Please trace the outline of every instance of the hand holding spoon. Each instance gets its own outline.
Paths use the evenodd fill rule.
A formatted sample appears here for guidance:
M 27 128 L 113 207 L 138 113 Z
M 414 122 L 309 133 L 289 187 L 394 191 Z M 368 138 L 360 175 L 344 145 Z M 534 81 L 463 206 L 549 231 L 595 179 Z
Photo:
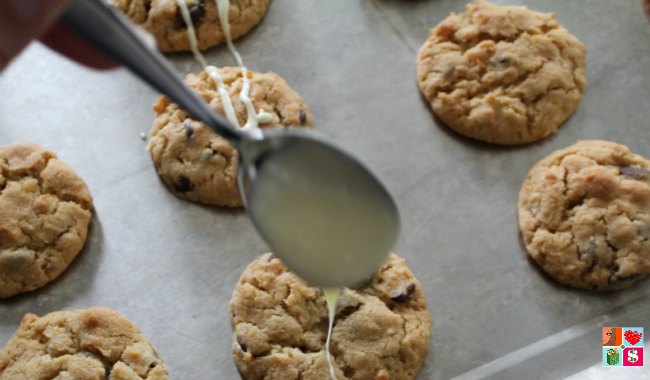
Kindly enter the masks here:
M 258 231 L 274 252 L 289 268 L 312 285 L 326 287 L 359 286 L 366 282 L 382 264 L 396 241 L 399 230 L 399 216 L 396 203 L 386 189 L 370 171 L 354 157 L 316 134 L 293 130 L 242 130 L 233 128 L 212 110 L 174 74 L 174 70 L 157 51 L 147 46 L 124 19 L 99 0 L 72 0 L 62 17 L 65 24 L 162 93 L 166 95 L 194 117 L 231 142 L 240 151 L 239 181 L 240 191 L 250 217 Z

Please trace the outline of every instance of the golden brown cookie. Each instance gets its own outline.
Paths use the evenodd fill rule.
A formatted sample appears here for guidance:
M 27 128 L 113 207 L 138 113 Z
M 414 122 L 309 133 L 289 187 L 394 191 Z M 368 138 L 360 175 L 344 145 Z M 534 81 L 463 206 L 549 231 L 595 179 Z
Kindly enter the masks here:
M 325 349 L 328 320 L 326 302 L 321 290 L 310 286 L 288 270 L 271 254 L 265 254 L 249 265 L 242 275 L 234 291 L 230 306 L 234 331 L 232 350 L 236 366 L 244 379 L 284 380 L 289 379 L 318 380 L 330 378 Z M 384 379 L 399 380 L 415 378 L 427 354 L 432 320 L 422 287 L 407 267 L 404 260 L 392 253 L 368 285 L 358 290 L 343 289 L 338 303 L 331 344 L 331 353 L 337 379 Z
M 91 219 L 92 198 L 86 185 L 69 166 L 58 160 L 54 153 L 30 142 L 0 147 L 0 299 L 41 287 L 59 276 L 81 250 L 86 239 L 88 226 Z
M 96 307 L 85 310 L 54 312 L 41 317 L 29 313 L 24 316 L 18 329 L 0 353 L 0 380 L 33 379 L 120 380 L 165 380 L 169 377 L 162 358 L 151 344 L 142 334 L 139 328 L 115 311 L 107 308 Z
M 109 3 L 124 13 L 135 23 L 143 27 L 151 33 L 156 40 L 158 48 L 163 52 L 190 51 L 190 44 L 186 25 L 176 0 L 109 0 Z M 215 0 L 186 0 L 188 8 L 197 37 L 198 50 L 204 50 L 227 41 L 221 26 Z M 245 34 L 255 26 L 264 16 L 269 4 L 269 0 L 230 0 L 230 6 L 228 16 L 232 38 L 235 39 Z
M 453 13 L 430 31 L 428 39 L 421 48 L 417 60 L 417 78 L 421 92 L 430 103 L 436 115 L 452 129 L 466 136 L 492 143 L 511 145 L 528 143 L 539 140 L 551 134 L 574 112 L 580 101 L 586 85 L 585 68 L 585 46 L 556 21 L 554 14 L 530 11 L 524 6 L 499 6 L 480 0 L 467 6 L 467 11 L 460 14 Z
M 241 207 L 242 203 L 237 184 L 238 156 L 236 149 L 225 140 L 203 124 L 192 119 L 174 103 L 164 96 L 153 106 L 156 115 L 150 135 L 148 149 L 158 173 L 170 190 L 180 197 L 193 201 L 220 206 Z M 313 119 L 308 107 L 295 91 L 291 89 L 283 79 L 274 73 L 248 73 L 251 87 L 250 95 L 254 108 L 258 111 L 263 110 L 270 114 L 269 121 L 259 126 L 263 128 L 279 128 L 289 126 L 311 127 Z M 240 125 L 244 125 L 247 117 L 246 108 L 239 98 L 243 82 L 240 68 L 226 67 L 219 70 L 234 107 Z M 216 112 L 225 115 L 219 93 L 215 85 L 205 71 L 197 75 L 189 74 L 185 81 L 202 96 Z
M 583 141 L 549 155 L 534 166 L 523 183 L 519 196 L 519 223 L 528 253 L 549 275 L 559 282 L 573 287 L 603 291 L 623 289 L 650 274 L 650 161 L 629 151 L 627 147 L 612 142 L 592 140 Z

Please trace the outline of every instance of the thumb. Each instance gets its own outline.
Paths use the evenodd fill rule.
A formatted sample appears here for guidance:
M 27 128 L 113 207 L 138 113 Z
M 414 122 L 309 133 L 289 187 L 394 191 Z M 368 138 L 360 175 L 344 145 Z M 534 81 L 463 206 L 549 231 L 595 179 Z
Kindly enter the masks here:
M 0 70 L 4 69 L 11 59 L 17 55 L 33 39 L 39 37 L 58 16 L 63 10 L 69 0 L 0 0 Z

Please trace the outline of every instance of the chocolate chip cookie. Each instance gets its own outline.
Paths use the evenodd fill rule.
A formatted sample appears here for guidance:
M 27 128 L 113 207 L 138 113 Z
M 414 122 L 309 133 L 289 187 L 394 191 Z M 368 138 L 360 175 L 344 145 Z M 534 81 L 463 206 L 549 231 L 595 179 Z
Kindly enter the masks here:
M 232 351 L 237 368 L 244 379 L 294 379 L 313 380 L 330 378 L 325 349 L 328 321 L 326 302 L 321 290 L 310 286 L 285 268 L 280 261 L 271 254 L 265 254 L 249 265 L 242 275 L 234 291 L 230 306 L 234 331 Z M 404 259 L 392 254 L 366 286 L 357 290 L 342 289 L 336 313 L 331 344 L 331 351 L 337 379 L 414 379 L 427 355 L 432 320 L 422 287 L 406 266 Z
M 541 13 L 528 10 L 525 6 L 501 6 L 478 0 L 467 6 L 467 11 L 459 14 L 453 13 L 431 30 L 428 39 L 420 49 L 417 60 L 417 77 L 420 89 L 438 117 L 450 128 L 466 136 L 492 143 L 510 145 L 528 143 L 539 140 L 551 134 L 574 112 L 580 101 L 586 85 L 585 68 L 585 46 L 558 23 L 553 13 Z
M 162 358 L 151 344 L 142 334 L 139 328 L 115 311 L 107 308 L 96 307 L 85 310 L 53 312 L 40 318 L 33 314 L 25 314 L 18 329 L 0 353 L 0 380 L 32 379 L 119 380 L 133 379 L 165 380 L 169 377 Z
M 163 52 L 190 51 L 190 45 L 186 24 L 182 16 L 176 0 L 109 0 L 110 4 L 124 13 L 135 23 L 143 27 L 153 35 L 157 43 L 158 48 Z M 198 50 L 205 50 L 213 46 L 227 42 L 220 22 L 215 0 L 186 0 L 191 19 L 197 36 Z M 269 0 L 230 0 L 230 4 L 228 16 L 231 33 L 231 37 L 235 39 L 245 34 L 255 26 L 262 19 L 266 12 L 269 4 Z
M 523 183 L 519 196 L 519 223 L 528 253 L 549 275 L 559 282 L 573 287 L 603 291 L 623 289 L 650 274 L 650 161 L 629 151 L 627 147 L 612 142 L 592 140 L 583 141 L 549 155 L 534 166 Z
M 242 201 L 238 191 L 237 176 L 239 155 L 236 149 L 223 138 L 201 123 L 192 119 L 174 103 L 164 96 L 153 106 L 156 115 L 150 135 L 149 152 L 159 175 L 172 192 L 183 199 L 219 206 L 242 207 Z M 265 123 L 259 123 L 261 128 L 279 128 L 291 126 L 310 127 L 313 123 L 313 118 L 307 106 L 297 93 L 291 89 L 285 81 L 275 73 L 249 73 L 250 95 L 255 111 L 266 111 L 268 117 Z M 244 126 L 247 116 L 246 107 L 238 97 L 243 84 L 241 69 L 236 67 L 226 67 L 219 70 L 231 99 L 239 124 Z M 215 84 L 205 71 L 197 75 L 189 74 L 186 79 L 186 83 L 199 93 L 217 113 L 225 115 L 219 92 Z
M 91 217 L 92 198 L 84 181 L 76 175 L 72 169 L 58 159 L 54 153 L 36 144 L 30 143 L 22 143 L 0 147 L 0 299 L 39 288 L 59 276 L 81 250 L 85 242 Z

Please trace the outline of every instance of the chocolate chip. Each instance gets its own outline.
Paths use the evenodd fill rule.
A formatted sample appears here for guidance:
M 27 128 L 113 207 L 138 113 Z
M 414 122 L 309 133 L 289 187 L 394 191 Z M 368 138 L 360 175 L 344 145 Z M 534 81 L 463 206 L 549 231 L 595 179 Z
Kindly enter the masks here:
M 173 184 L 174 190 L 182 193 L 193 190 L 194 189 L 194 185 L 189 179 L 189 178 L 183 175 L 179 175 L 175 180 Z
M 205 6 L 203 1 L 200 1 L 196 3 L 189 7 L 190 16 L 193 23 L 195 25 L 199 24 L 202 20 L 205 15 Z
M 347 366 L 347 365 L 343 367 L 344 376 L 347 378 L 353 378 L 356 372 L 356 369 L 353 367 Z
M 197 26 L 201 22 L 205 15 L 205 8 L 204 3 L 202 0 L 194 4 L 188 6 L 188 9 L 193 26 Z M 179 7 L 176 16 L 176 20 L 177 26 L 182 28 L 186 28 L 187 26 L 184 19 Z
M 391 301 L 398 303 L 403 303 L 407 301 L 414 294 L 416 287 L 414 283 L 409 283 L 405 291 L 401 292 L 400 293 L 396 295 L 391 297 Z
M 186 137 L 189 138 L 194 134 L 194 129 L 191 125 L 191 124 L 187 122 L 183 124 L 183 126 L 185 130 Z
M 339 312 L 336 317 L 338 318 L 336 319 L 343 319 L 347 317 L 357 311 L 358 311 L 361 305 L 349 305 L 340 310 Z
M 299 116 L 300 122 L 301 125 L 305 125 L 307 120 L 307 116 L 304 110 L 301 109 L 300 112 Z
M 246 344 L 238 337 L 237 338 L 237 342 L 242 352 L 247 352 L 248 349 Z
M 636 220 L 632 222 L 635 227 L 636 227 L 637 231 L 642 237 L 646 239 L 650 239 L 650 226 L 641 221 Z
M 618 248 L 611 243 L 612 242 L 606 241 L 606 243 L 609 249 L 613 252 L 617 252 L 618 250 Z
M 152 369 L 156 367 L 158 363 L 156 362 L 152 362 L 149 366 L 150 369 Z
M 619 170 L 620 174 L 628 176 L 636 179 L 643 178 L 647 177 L 650 173 L 650 170 L 641 167 L 629 166 L 624 166 L 619 168 Z

